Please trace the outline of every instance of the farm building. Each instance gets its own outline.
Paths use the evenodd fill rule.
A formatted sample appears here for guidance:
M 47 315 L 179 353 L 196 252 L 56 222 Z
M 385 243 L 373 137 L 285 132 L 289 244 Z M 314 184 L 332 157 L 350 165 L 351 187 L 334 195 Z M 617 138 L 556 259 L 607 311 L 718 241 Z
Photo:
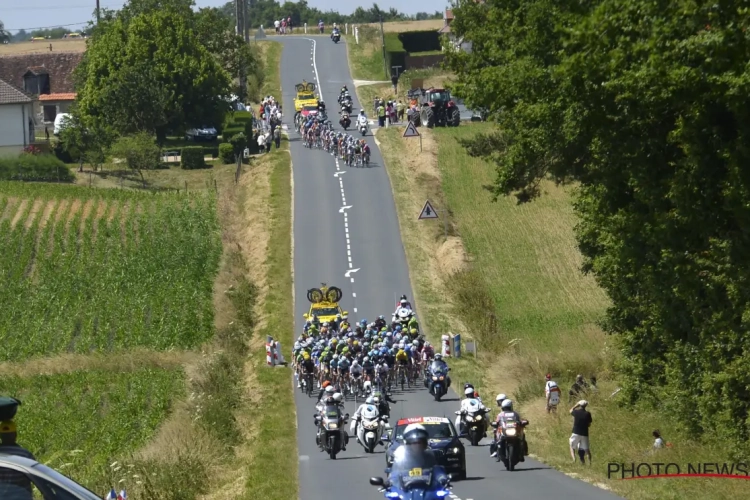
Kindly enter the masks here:
M 34 142 L 35 124 L 33 114 L 33 98 L 7 82 L 0 80 L 0 156 L 18 155 L 24 147 L 28 146 Z
M 0 78 L 14 86 L 23 90 L 30 95 L 38 97 L 34 104 L 34 111 L 33 115 L 38 126 L 42 131 L 45 126 L 53 123 L 57 114 L 67 113 L 76 96 L 74 86 L 73 72 L 82 59 L 84 53 L 66 52 L 56 52 L 54 53 L 37 53 L 21 55 L 10 55 L 0 57 Z

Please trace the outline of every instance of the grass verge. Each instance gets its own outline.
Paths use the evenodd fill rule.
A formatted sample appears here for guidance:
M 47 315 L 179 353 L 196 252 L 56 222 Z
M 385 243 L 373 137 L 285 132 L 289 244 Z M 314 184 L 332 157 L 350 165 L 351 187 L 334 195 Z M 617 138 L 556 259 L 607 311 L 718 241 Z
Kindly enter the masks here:
M 642 481 L 620 481 L 607 478 L 607 463 L 678 463 L 685 473 L 689 463 L 726 463 L 726 452 L 709 442 L 697 443 L 676 424 L 651 411 L 632 411 L 621 408 L 616 397 L 610 397 L 618 385 L 611 368 L 617 357 L 617 345 L 595 326 L 608 302 L 591 278 L 579 274 L 581 259 L 571 230 L 576 220 L 570 204 L 570 190 L 546 182 L 542 199 L 519 207 L 512 198 L 493 203 L 485 187 L 494 181 L 494 170 L 481 160 L 468 157 L 456 139 L 472 134 L 485 124 L 450 129 L 422 130 L 424 152 L 419 152 L 419 139 L 403 139 L 399 128 L 381 129 L 377 134 L 391 179 L 419 315 L 433 338 L 447 331 L 462 332 L 478 341 L 480 356 L 450 361 L 459 383 L 471 380 L 488 399 L 498 392 L 506 392 L 521 405 L 521 413 L 532 422 L 529 432 L 531 452 L 550 465 L 631 499 L 680 499 L 701 491 L 701 498 L 714 499 L 745 497 L 750 493 L 747 482 L 715 479 L 678 479 Z M 544 373 L 550 372 L 564 389 L 578 373 L 598 376 L 598 391 L 587 396 L 593 416 L 592 441 L 594 467 L 571 465 L 567 442 L 572 423 L 564 403 L 558 415 L 547 415 L 543 406 Z M 440 221 L 416 221 L 416 216 L 426 198 L 432 200 L 447 226 L 446 232 Z M 653 453 L 651 431 L 659 428 L 673 447 Z M 436 256 L 426 262 L 423 255 Z
M 358 44 L 353 35 L 345 35 L 349 66 L 351 75 L 353 79 L 378 81 L 389 80 L 390 76 L 385 74 L 382 46 L 382 40 L 379 29 L 367 26 L 361 26 L 359 32 L 359 42 Z

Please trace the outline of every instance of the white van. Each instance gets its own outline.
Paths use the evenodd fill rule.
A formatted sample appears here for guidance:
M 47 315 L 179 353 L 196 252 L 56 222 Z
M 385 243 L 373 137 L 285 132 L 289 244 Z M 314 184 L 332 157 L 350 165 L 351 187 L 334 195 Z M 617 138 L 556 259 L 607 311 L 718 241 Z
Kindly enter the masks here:
M 54 126 L 53 133 L 56 137 L 59 135 L 61 130 L 65 127 L 66 123 L 65 125 L 64 121 L 71 116 L 67 113 L 61 113 L 56 115 L 54 122 Z

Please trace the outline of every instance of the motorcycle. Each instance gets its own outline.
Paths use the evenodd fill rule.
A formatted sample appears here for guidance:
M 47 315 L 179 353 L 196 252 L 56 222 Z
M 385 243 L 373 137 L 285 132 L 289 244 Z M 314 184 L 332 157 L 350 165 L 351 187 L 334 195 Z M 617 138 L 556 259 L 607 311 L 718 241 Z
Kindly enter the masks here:
M 345 131 L 346 131 L 351 124 L 351 120 L 349 116 L 346 112 L 344 108 L 342 107 L 341 117 L 339 121 L 339 123 Z
M 340 408 L 336 406 L 328 405 L 323 412 L 315 414 L 315 421 L 318 428 L 316 439 L 317 444 L 321 447 L 321 451 L 326 451 L 331 459 L 336 459 L 336 455 L 340 452 L 348 439 L 348 435 L 343 428 L 349 417 L 348 413 L 342 416 Z
M 358 126 L 358 130 L 361 134 L 362 136 L 366 136 L 368 131 L 368 125 L 360 123 Z
M 449 496 L 451 487 L 450 479 L 445 479 L 439 482 L 435 481 L 432 475 L 432 470 L 424 468 L 414 468 L 408 471 L 398 474 L 398 477 L 392 476 L 387 481 L 381 477 L 374 477 L 370 478 L 370 484 L 378 487 L 379 492 L 384 493 L 384 497 L 390 499 L 413 500 L 441 500 Z
M 439 402 L 444 395 L 447 394 L 447 372 L 451 369 L 442 367 L 432 371 L 431 376 L 432 380 L 429 387 L 430 394 L 434 396 L 434 400 Z
M 356 434 L 357 440 L 364 448 L 366 453 L 373 453 L 377 445 L 380 444 L 386 429 L 390 428 L 388 421 L 388 417 L 380 414 L 377 407 L 373 405 L 368 405 L 358 419 L 352 422 L 351 431 L 353 434 L 356 426 Z
M 336 32 L 337 33 L 333 33 L 331 37 L 334 42 L 335 43 L 337 44 L 340 40 L 340 33 Z
M 521 420 L 521 422 L 506 422 L 504 427 L 499 429 L 504 439 L 505 447 L 499 447 L 499 443 L 496 444 L 499 448 L 496 454 L 496 461 L 502 461 L 508 471 L 513 471 L 520 460 L 526 453 L 524 449 L 524 439 L 525 428 L 530 423 L 526 420 Z M 492 422 L 492 427 L 498 430 L 498 422 Z
M 339 100 L 343 111 L 348 112 L 346 113 L 351 114 L 353 106 L 351 98 L 347 96 Z
M 414 314 L 413 310 L 408 308 L 400 307 L 395 313 L 392 318 L 392 323 L 399 324 L 405 329 Z
M 479 410 L 477 407 L 477 411 L 470 411 L 466 409 L 462 409 L 454 413 L 461 416 L 461 425 L 462 431 L 461 436 L 466 435 L 468 438 L 472 446 L 477 446 L 486 433 L 487 425 L 486 414 L 490 411 L 486 409 Z

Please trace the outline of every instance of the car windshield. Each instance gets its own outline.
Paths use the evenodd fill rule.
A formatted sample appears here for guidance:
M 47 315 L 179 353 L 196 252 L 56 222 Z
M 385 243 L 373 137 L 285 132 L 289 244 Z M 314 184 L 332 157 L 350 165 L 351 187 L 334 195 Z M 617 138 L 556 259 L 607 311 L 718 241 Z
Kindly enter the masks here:
M 319 109 L 315 106 L 304 106 L 303 109 L 307 111 L 316 111 Z
M 315 99 L 315 96 L 312 94 L 299 94 L 298 97 L 298 99 L 303 100 L 311 100 Z
M 442 91 L 444 92 L 432 92 L 430 95 L 430 100 L 433 101 L 446 101 L 450 100 L 450 93 L 446 91 Z
M 453 437 L 456 435 L 453 429 L 448 422 L 423 423 L 420 425 L 423 425 L 429 434 L 429 439 L 445 439 Z M 397 425 L 395 435 L 395 439 L 399 440 L 403 439 L 403 433 L 408 424 Z
M 338 314 L 339 314 L 339 310 L 336 308 L 313 308 L 312 313 L 313 314 L 319 316 L 317 317 L 326 316 L 334 316 Z

